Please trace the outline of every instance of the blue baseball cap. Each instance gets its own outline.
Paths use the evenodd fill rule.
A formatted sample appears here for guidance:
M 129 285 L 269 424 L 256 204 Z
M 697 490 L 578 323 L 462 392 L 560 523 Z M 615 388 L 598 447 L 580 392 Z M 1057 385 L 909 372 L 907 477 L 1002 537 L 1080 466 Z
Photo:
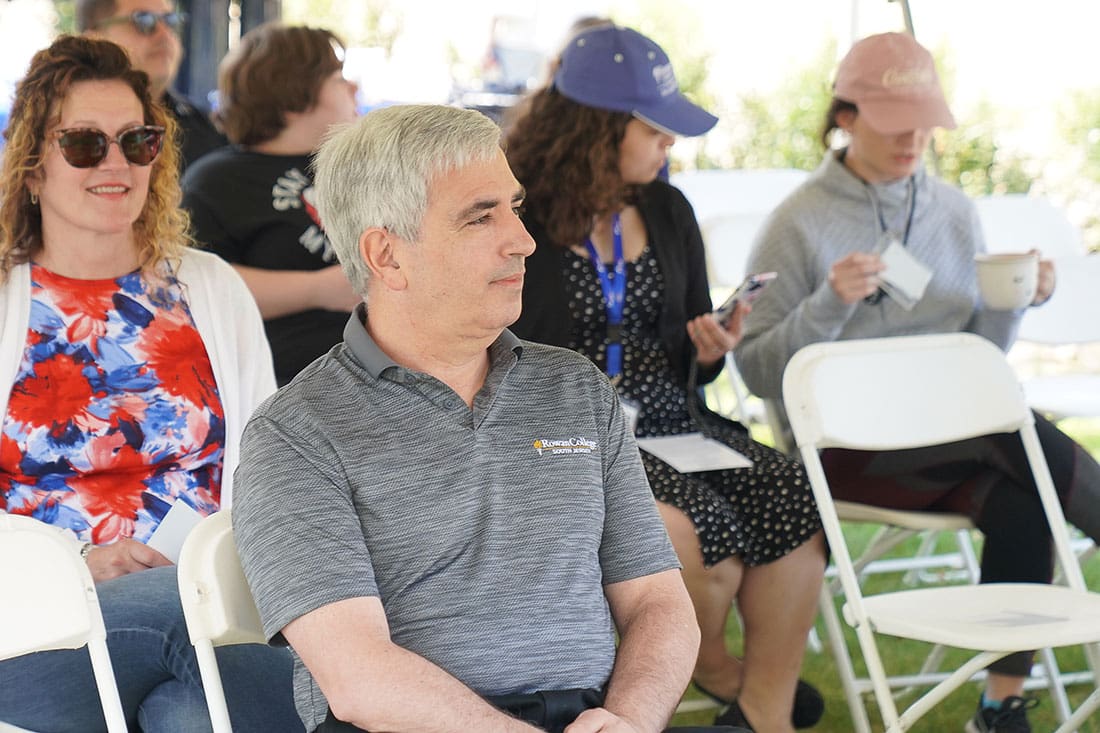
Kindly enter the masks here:
M 564 96 L 574 101 L 594 108 L 631 113 L 636 118 L 666 132 L 681 136 L 695 136 L 704 134 L 716 124 L 718 118 L 691 102 L 681 93 L 667 54 L 652 40 L 631 29 L 610 25 L 587 30 L 574 37 L 562 52 L 559 68 L 554 78 L 554 87 Z

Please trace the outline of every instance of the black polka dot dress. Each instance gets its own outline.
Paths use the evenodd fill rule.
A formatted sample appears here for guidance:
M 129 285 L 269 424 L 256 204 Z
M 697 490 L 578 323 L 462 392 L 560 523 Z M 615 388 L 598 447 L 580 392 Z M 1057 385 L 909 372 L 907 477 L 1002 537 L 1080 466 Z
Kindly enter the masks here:
M 656 499 L 680 509 L 691 518 L 699 538 L 705 564 L 709 566 L 733 555 L 751 567 L 778 559 L 805 542 L 821 527 L 818 513 L 802 466 L 779 452 L 754 441 L 731 425 L 715 427 L 707 426 L 707 434 L 747 456 L 753 463 L 752 468 L 683 474 L 642 450 L 642 459 Z M 622 326 L 623 376 L 618 385 L 619 394 L 641 408 L 637 429 L 638 437 L 680 434 L 699 430 L 688 409 L 686 387 L 680 383 L 657 329 L 665 287 L 656 257 L 648 246 L 637 260 L 627 265 L 627 283 Z M 596 270 L 588 258 L 568 250 L 565 255 L 565 279 L 573 325 L 569 345 L 602 367 L 606 364 L 606 311 Z

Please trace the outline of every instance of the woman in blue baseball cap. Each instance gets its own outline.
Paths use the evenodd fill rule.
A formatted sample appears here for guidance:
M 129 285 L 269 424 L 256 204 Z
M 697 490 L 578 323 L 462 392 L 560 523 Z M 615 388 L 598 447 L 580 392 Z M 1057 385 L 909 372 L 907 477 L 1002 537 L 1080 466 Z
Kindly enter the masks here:
M 636 422 L 637 436 L 676 435 L 699 431 L 750 457 L 752 468 L 686 473 L 643 451 L 648 478 L 681 561 L 703 634 L 694 677 L 697 688 L 726 705 L 715 722 L 767 731 L 787 731 L 816 724 L 824 707 L 818 692 L 797 679 L 826 561 L 818 512 L 801 467 L 774 450 L 752 441 L 744 427 L 707 411 L 694 387 L 715 379 L 740 337 L 743 306 L 722 326 L 712 313 L 702 240 L 691 206 L 678 190 L 657 178 L 677 135 L 698 136 L 710 130 L 718 119 L 682 95 L 667 55 L 656 43 L 635 31 L 611 25 L 582 32 L 567 45 L 552 83 L 526 100 L 508 133 L 507 158 L 527 193 L 524 221 L 539 247 L 526 261 L 523 314 L 512 330 L 521 337 L 576 349 L 604 368 Z M 744 657 L 740 660 L 726 649 L 724 634 L 730 607 L 735 600 L 744 625 Z

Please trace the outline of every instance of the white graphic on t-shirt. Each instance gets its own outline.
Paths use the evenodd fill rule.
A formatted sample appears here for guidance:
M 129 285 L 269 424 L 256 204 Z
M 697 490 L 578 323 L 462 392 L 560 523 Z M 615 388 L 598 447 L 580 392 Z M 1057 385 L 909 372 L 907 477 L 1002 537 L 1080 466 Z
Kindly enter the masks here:
M 297 168 L 291 168 L 278 178 L 272 189 L 272 207 L 278 211 L 286 211 L 292 209 L 304 209 L 312 223 L 299 237 L 298 242 L 311 253 L 320 257 L 326 262 L 336 262 L 336 256 L 327 237 L 321 228 L 318 214 L 313 202 L 313 188 L 311 180 Z

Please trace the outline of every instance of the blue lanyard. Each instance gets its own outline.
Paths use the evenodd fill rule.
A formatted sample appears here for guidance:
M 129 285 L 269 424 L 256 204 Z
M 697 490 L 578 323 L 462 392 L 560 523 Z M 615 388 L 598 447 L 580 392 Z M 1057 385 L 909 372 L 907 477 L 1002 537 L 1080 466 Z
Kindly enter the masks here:
M 617 212 L 612 218 L 613 250 L 613 273 L 610 273 L 600 257 L 590 238 L 585 239 L 585 244 L 598 276 L 603 294 L 607 317 L 607 346 L 606 373 L 612 380 L 622 375 L 622 354 L 621 331 L 626 285 L 626 266 L 624 257 L 620 217 Z

